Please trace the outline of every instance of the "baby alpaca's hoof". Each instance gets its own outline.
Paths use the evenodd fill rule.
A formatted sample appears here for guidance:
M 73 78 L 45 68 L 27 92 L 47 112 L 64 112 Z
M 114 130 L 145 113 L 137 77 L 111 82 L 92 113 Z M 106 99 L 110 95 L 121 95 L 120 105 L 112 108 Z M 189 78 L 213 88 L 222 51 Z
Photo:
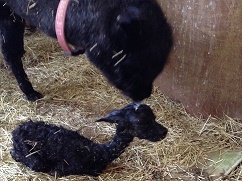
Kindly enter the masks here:
M 26 99 L 30 101 L 35 101 L 39 99 L 43 98 L 43 95 L 40 93 L 36 91 L 35 91 L 30 94 L 26 95 Z
M 56 178 L 58 178 L 62 176 L 56 171 L 51 170 L 51 171 L 48 172 L 48 174 Z
M 10 154 L 14 160 L 18 162 L 20 160 L 16 155 L 14 150 L 12 150 L 14 149 L 10 150 Z

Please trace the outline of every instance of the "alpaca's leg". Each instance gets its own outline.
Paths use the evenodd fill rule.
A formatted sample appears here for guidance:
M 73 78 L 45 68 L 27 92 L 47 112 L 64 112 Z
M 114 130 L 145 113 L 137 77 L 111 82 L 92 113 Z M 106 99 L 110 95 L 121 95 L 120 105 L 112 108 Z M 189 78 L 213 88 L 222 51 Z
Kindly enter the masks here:
M 0 23 L 0 33 L 1 37 L 0 38 L 1 42 L 0 42 L 2 50 L 3 55 L 6 61 L 10 67 L 17 81 L 19 86 L 22 91 L 26 96 L 27 99 L 33 101 L 38 99 L 42 97 L 42 95 L 34 90 L 31 83 L 30 83 L 26 74 L 23 68 L 22 60 L 21 59 L 25 51 L 24 50 L 23 36 L 24 32 L 24 25 L 21 19 L 17 16 L 12 14 L 12 13 L 7 6 L 3 6 L 1 7 L 0 8 L 1 12 Z

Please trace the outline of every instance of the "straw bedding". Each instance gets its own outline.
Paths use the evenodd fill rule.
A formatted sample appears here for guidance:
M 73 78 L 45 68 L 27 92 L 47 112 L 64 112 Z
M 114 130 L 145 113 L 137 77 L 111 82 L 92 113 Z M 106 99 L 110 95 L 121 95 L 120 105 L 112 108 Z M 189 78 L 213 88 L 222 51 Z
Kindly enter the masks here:
M 14 78 L 4 62 L 2 56 L 0 58 L 0 82 L 1 82 L 0 93 L 0 177 L 2 181 L 19 180 L 17 181 L 34 180 L 55 180 L 55 178 L 45 174 L 34 172 L 14 161 L 9 154 L 11 147 L 11 131 L 20 123 L 29 119 L 40 120 L 58 125 L 62 125 L 66 128 L 78 131 L 85 136 L 98 142 L 105 142 L 111 139 L 115 131 L 114 126 L 103 123 L 96 123 L 93 121 L 105 115 L 114 109 L 121 108 L 132 101 L 121 95 L 119 91 L 108 84 L 105 79 L 96 68 L 90 64 L 85 56 L 71 57 L 63 55 L 56 41 L 38 33 L 36 33 L 25 38 L 25 45 L 26 53 L 23 61 L 27 73 L 35 88 L 46 96 L 42 99 L 35 102 L 29 102 L 23 99 L 22 91 L 20 91 Z M 225 148 L 229 150 L 241 150 L 242 146 L 242 122 L 226 117 L 223 119 L 210 118 L 206 120 L 194 117 L 186 113 L 182 105 L 173 102 L 163 95 L 155 88 L 154 92 L 150 98 L 144 101 L 149 104 L 157 115 L 157 120 L 169 129 L 169 136 L 160 142 L 156 143 L 152 143 L 136 139 L 134 141 L 118 159 L 113 162 L 103 174 L 98 177 L 78 176 L 70 176 L 57 179 L 61 181 L 68 180 L 106 180 L 180 180 L 209 180 L 209 176 L 203 171 L 198 169 L 199 160 L 206 160 L 206 157 L 209 152 Z M 239 165 L 225 180 L 242 180 L 242 165 Z

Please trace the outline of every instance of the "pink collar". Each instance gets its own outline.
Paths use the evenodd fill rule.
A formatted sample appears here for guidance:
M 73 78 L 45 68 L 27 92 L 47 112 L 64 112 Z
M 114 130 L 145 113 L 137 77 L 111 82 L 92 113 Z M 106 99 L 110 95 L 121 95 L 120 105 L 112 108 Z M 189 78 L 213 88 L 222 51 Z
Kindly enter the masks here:
M 85 49 L 80 47 L 77 47 L 73 49 L 66 41 L 64 31 L 65 21 L 67 8 L 70 1 L 71 0 L 60 0 L 57 10 L 56 14 L 55 23 L 55 29 L 57 38 L 60 45 L 64 51 L 65 54 L 70 55 L 76 55 L 83 54 L 85 51 Z

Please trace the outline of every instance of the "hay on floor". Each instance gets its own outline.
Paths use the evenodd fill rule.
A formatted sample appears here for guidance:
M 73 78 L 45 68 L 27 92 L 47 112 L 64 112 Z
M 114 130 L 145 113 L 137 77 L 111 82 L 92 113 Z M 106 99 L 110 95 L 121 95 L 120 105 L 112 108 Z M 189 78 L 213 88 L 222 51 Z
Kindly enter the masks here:
M 23 99 L 23 94 L 19 89 L 14 78 L 4 62 L 2 56 L 0 58 L 0 95 L 0 177 L 2 181 L 19 180 L 17 181 L 34 180 L 55 180 L 55 178 L 45 174 L 34 172 L 14 161 L 9 154 L 11 147 L 11 132 L 18 124 L 31 118 L 33 120 L 41 120 L 63 126 L 69 129 L 76 130 L 85 136 L 98 142 L 105 142 L 111 139 L 115 131 L 113 125 L 93 122 L 98 118 L 105 115 L 115 109 L 123 107 L 131 101 L 125 97 L 116 89 L 111 86 L 95 67 L 90 64 L 85 56 L 72 57 L 64 56 L 56 41 L 37 33 L 25 38 L 25 45 L 26 53 L 23 59 L 26 71 L 31 81 L 38 91 L 45 95 L 44 99 L 34 102 L 29 102 Z M 206 160 L 208 154 L 219 149 L 236 150 L 242 150 L 242 123 L 226 116 L 222 119 L 218 119 L 210 117 L 206 120 L 194 117 L 186 113 L 183 106 L 168 99 L 155 88 L 154 93 L 144 102 L 151 106 L 157 116 L 157 119 L 160 123 L 169 128 L 169 136 L 163 141 L 156 143 L 151 143 L 146 141 L 135 139 L 122 155 L 110 165 L 106 171 L 98 177 L 78 176 L 71 176 L 59 178 L 60 181 L 69 180 L 75 181 L 80 180 L 103 180 L 107 181 L 118 180 L 209 180 L 209 176 L 202 170 L 198 169 L 201 160 Z M 236 169 L 229 174 L 224 180 L 242 180 L 242 167 L 240 164 Z

